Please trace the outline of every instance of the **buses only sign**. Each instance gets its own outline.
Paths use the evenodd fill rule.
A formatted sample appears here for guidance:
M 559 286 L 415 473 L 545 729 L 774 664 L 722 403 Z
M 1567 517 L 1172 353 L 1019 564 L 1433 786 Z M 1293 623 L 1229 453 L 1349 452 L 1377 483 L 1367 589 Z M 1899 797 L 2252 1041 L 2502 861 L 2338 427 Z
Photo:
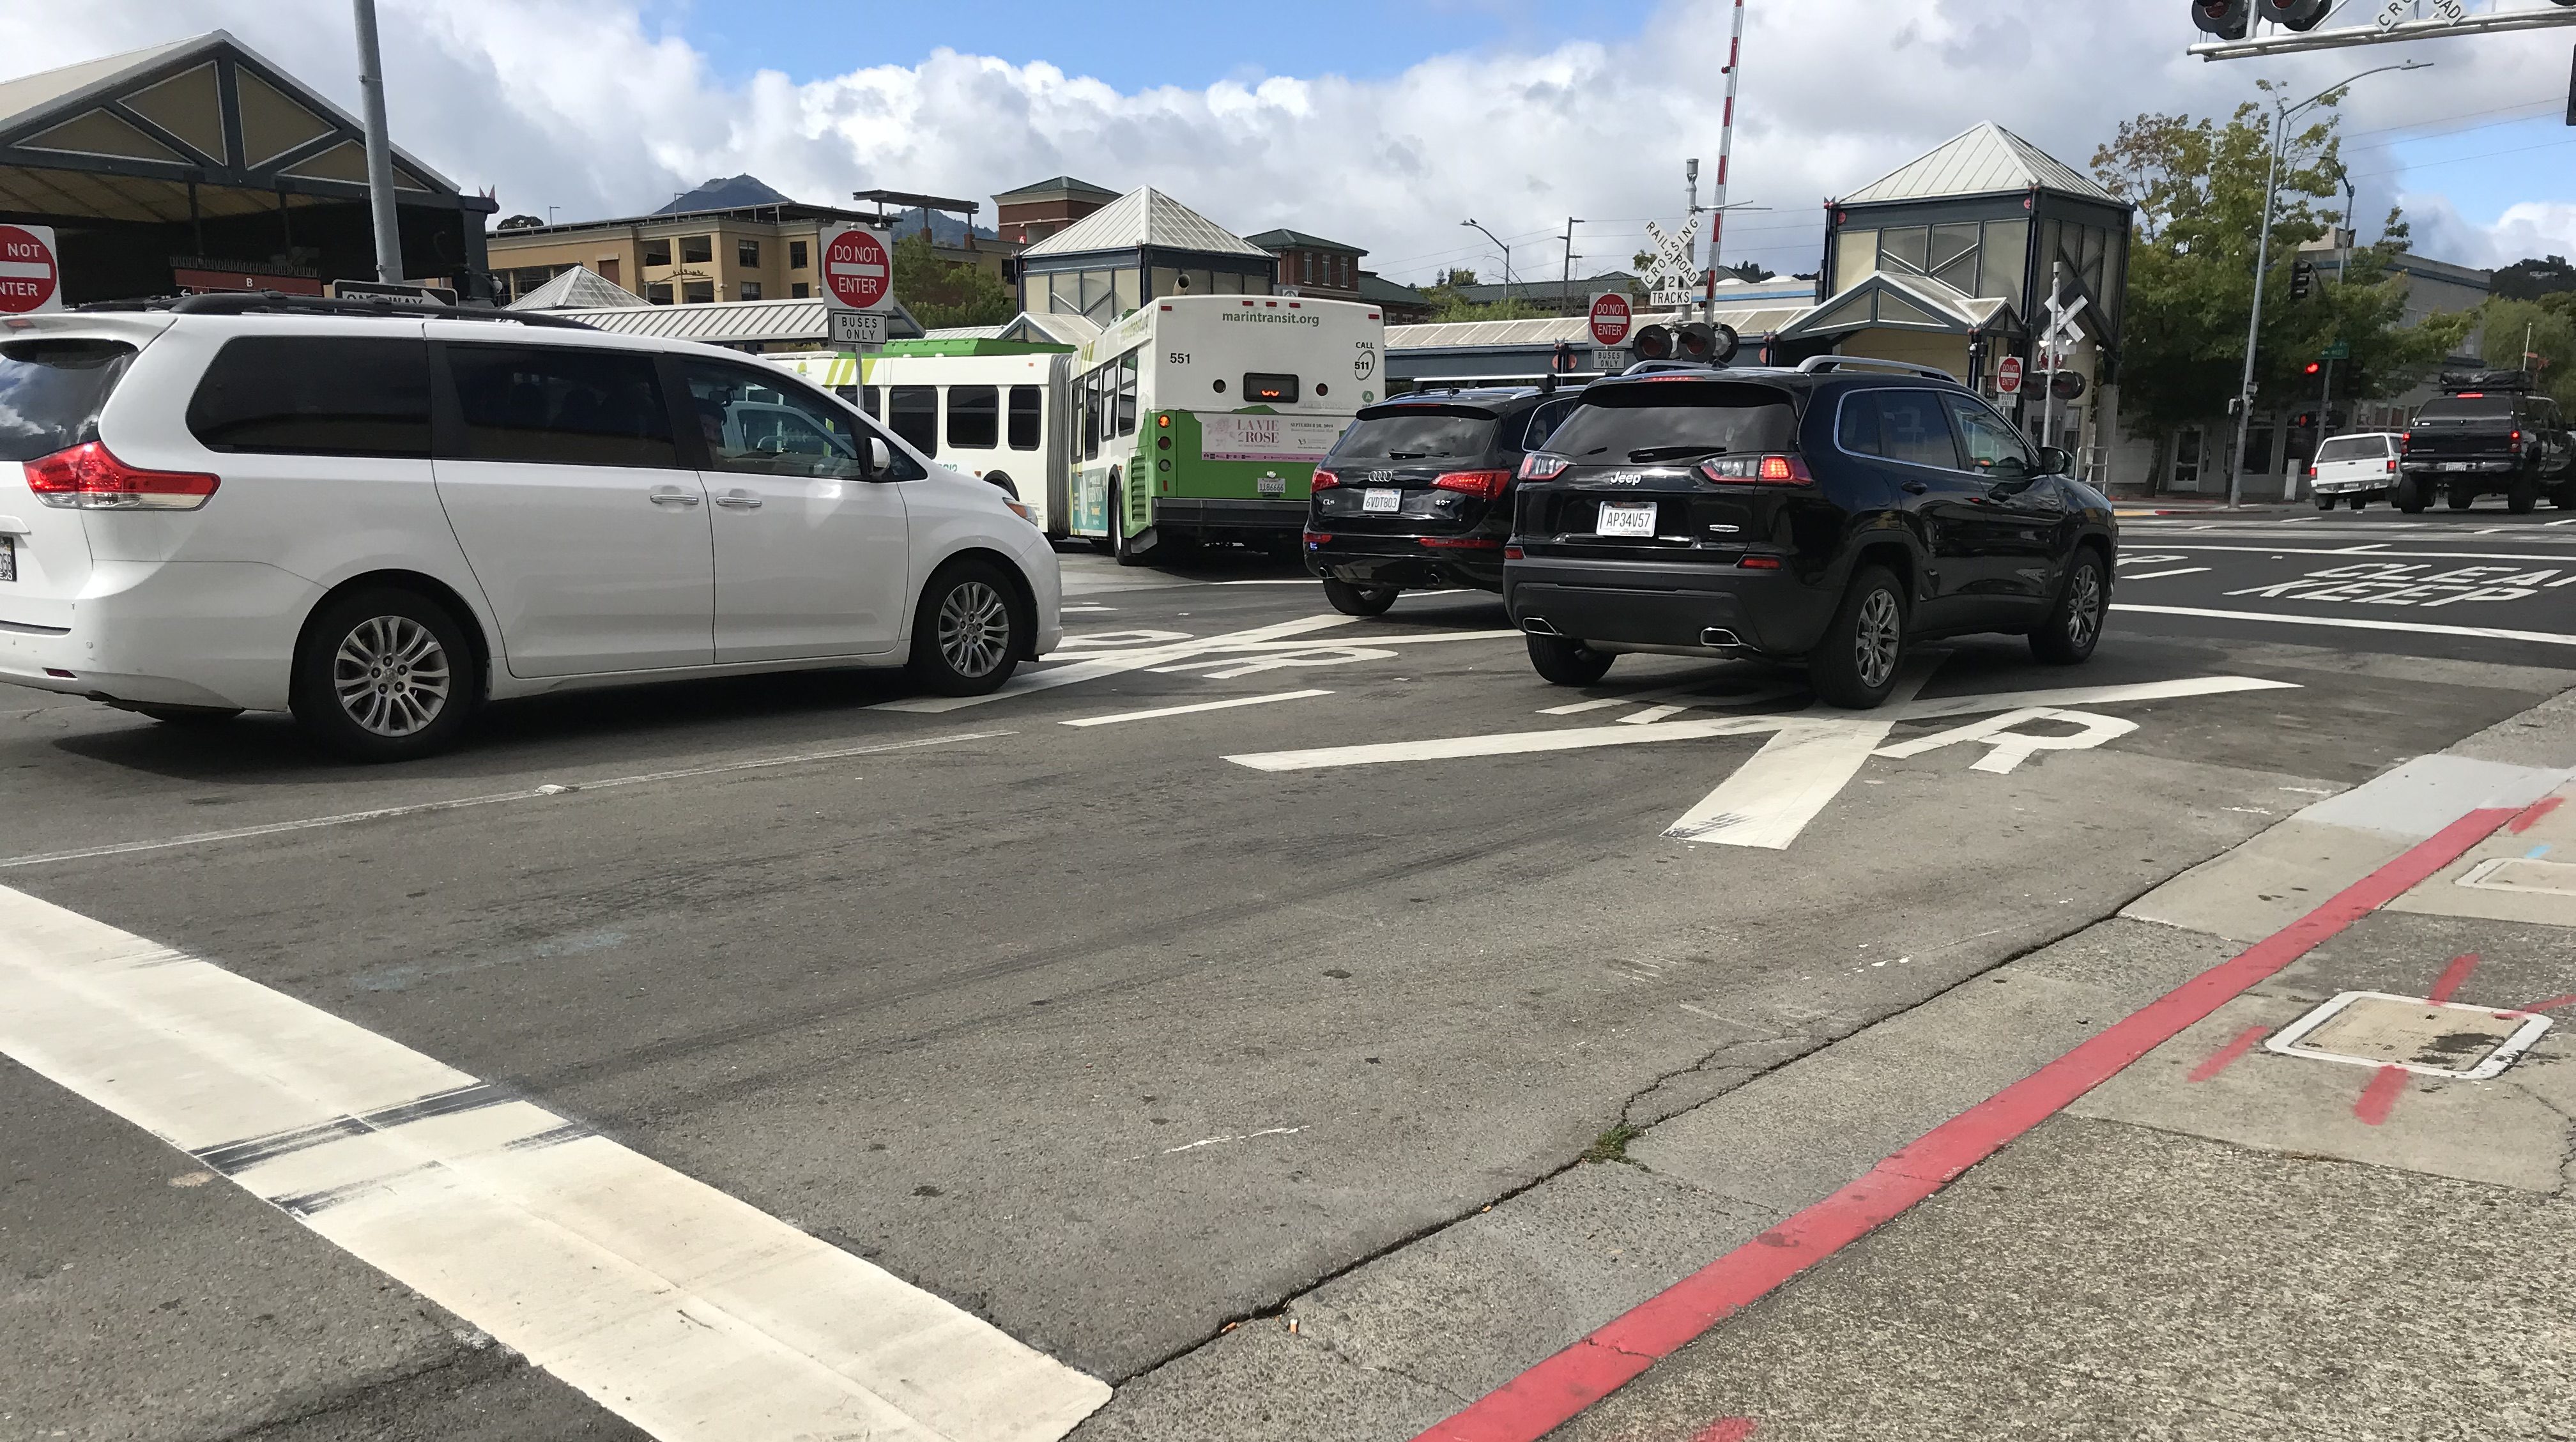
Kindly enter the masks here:
M 0 225 L 0 314 L 62 309 L 59 293 L 59 272 L 54 232 L 50 227 Z
M 862 311 L 884 308 L 892 299 L 891 257 L 887 247 L 876 231 L 853 225 L 830 237 L 823 250 L 822 265 L 826 296 L 836 305 Z

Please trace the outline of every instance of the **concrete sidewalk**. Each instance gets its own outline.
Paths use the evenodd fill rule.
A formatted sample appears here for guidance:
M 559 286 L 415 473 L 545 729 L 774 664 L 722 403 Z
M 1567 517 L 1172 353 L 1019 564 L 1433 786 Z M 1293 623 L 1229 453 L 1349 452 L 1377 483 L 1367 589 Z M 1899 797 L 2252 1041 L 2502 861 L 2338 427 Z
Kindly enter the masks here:
M 2552 795 L 2425 880 L 2174 1037 L 1925 1202 L 1733 1315 L 1552 1435 L 1589 1442 L 1721 1439 L 2576 1438 L 2576 1036 L 2576 864 L 2576 808 L 2562 768 L 2576 761 L 2576 710 L 2564 698 L 2309 811 L 2142 899 L 2124 914 L 1649 1132 L 1628 1154 L 1657 1174 L 1775 1209 L 1804 1205 L 1852 1174 L 1847 1151 L 1896 1148 L 1926 1114 L 1951 1111 L 1972 1077 L 2031 1069 L 2036 1057 L 2295 921 L 2474 806 Z M 2489 1079 L 2453 1078 L 2535 1028 L 2526 1007 L 2556 1023 Z M 2292 1028 L 2352 992 L 2413 1000 L 2351 999 L 2301 1042 Z

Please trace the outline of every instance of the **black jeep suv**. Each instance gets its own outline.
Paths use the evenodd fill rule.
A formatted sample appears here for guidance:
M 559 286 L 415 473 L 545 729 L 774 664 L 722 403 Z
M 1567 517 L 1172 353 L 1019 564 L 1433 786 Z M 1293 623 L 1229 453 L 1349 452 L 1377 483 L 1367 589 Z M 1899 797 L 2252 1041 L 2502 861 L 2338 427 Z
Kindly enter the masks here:
M 1347 615 L 1382 614 L 1405 588 L 1464 586 L 1501 591 L 1502 553 L 1510 528 L 1509 490 L 1526 453 L 1537 448 L 1573 407 L 1578 391 L 1516 388 L 1424 391 L 1363 408 L 1316 472 L 1304 538 L 1307 567 L 1323 580 L 1328 601 Z
M 2537 394 L 2529 372 L 2515 370 L 2446 374 L 2441 381 L 2445 394 L 2422 405 L 2404 437 L 2395 502 L 2407 513 L 2421 512 L 2438 491 L 2452 510 L 2468 510 L 2480 494 L 2503 493 L 2513 513 L 2530 513 L 2545 493 L 2558 509 L 2576 509 L 2576 454 L 2566 422 L 2551 398 Z
M 1599 379 L 1521 472 L 1513 534 L 1505 553 L 1505 603 L 1541 676 L 1567 686 L 1596 682 L 1623 651 L 1804 661 L 1818 695 L 1837 706 L 1875 707 L 1891 693 L 1910 642 L 1972 631 L 2026 633 L 2039 660 L 2072 665 L 2089 657 L 2105 623 L 2118 537 L 2109 501 L 2069 476 L 2065 452 L 2030 447 L 2012 424 L 1944 372 L 1896 363 L 1821 356 L 1797 368 L 1705 369 Z

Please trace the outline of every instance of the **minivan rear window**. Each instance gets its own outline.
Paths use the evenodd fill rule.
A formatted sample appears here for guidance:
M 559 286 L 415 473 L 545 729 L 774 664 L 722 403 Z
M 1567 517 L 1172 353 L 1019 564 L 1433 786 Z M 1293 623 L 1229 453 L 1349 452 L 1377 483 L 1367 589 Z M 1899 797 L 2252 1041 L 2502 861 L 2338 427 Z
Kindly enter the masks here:
M 431 449 L 430 391 L 427 343 L 418 339 L 287 336 L 261 336 L 230 339 L 215 356 L 189 405 L 186 423 L 201 443 L 216 451 L 428 459 Z
M 1334 451 L 1337 457 L 1395 460 L 1474 457 L 1490 449 L 1497 422 L 1493 414 L 1461 408 L 1453 410 L 1409 410 L 1402 414 L 1363 416 L 1346 431 Z
M 0 343 L 0 461 L 29 461 L 97 439 L 97 418 L 136 351 L 130 344 L 100 339 L 33 339 Z
M 1745 383 L 1659 380 L 1593 388 L 1548 440 L 1546 450 L 1581 464 L 1616 464 L 1674 460 L 1724 453 L 1777 452 L 1792 448 L 1796 429 L 1795 411 L 1786 391 Z
M 2436 398 L 2424 403 L 2417 413 L 2417 422 L 2462 422 L 2474 420 L 2508 420 L 2514 415 L 2515 399 L 2510 393 L 2480 396 L 2453 396 Z

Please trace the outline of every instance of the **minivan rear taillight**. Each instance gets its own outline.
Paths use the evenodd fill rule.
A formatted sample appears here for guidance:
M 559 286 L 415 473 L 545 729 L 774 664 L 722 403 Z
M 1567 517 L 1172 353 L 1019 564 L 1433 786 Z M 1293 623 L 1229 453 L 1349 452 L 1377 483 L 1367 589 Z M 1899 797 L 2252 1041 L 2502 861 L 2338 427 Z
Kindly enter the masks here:
M 23 463 L 29 487 L 44 504 L 55 507 L 100 510 L 192 510 L 202 507 L 220 484 L 217 475 L 139 470 L 120 461 L 99 442 L 94 441 Z
M 1511 478 L 1511 473 L 1503 470 L 1479 470 L 1443 473 L 1432 482 L 1434 489 L 1454 491 L 1489 500 L 1499 497 Z
M 1721 484 L 1812 485 L 1814 479 L 1801 459 L 1795 455 L 1770 455 L 1711 458 L 1700 463 L 1698 470 L 1705 480 Z

